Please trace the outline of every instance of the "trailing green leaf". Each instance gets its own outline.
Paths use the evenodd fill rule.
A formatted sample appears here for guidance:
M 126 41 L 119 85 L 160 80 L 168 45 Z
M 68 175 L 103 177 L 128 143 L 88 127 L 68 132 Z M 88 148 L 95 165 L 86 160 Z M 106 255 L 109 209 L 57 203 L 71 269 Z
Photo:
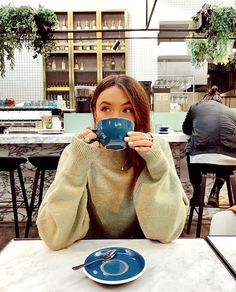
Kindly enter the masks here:
M 53 31 L 58 23 L 57 17 L 54 12 L 41 6 L 39 6 L 36 10 L 28 6 L 13 7 L 10 5 L 0 6 L 0 71 L 1 77 L 5 77 L 5 64 L 6 60 L 9 60 L 11 69 L 14 69 L 14 53 L 15 49 L 20 50 L 25 46 L 29 50 L 35 51 L 33 57 L 35 58 L 39 55 L 48 56 L 51 51 L 55 48 L 54 36 Z
M 201 66 L 202 62 L 206 59 L 210 59 L 215 64 L 227 64 L 232 58 L 232 56 L 229 56 L 228 49 L 230 42 L 230 38 L 236 38 L 236 12 L 234 8 L 230 7 L 219 7 L 214 5 L 204 4 L 201 9 L 192 17 L 193 21 L 192 27 L 198 30 L 196 33 L 190 35 L 193 39 L 186 41 L 192 64 L 196 66 Z M 200 28 L 198 26 L 201 19 L 204 22 Z M 202 40 L 196 39 L 193 38 L 198 36 L 202 37 Z

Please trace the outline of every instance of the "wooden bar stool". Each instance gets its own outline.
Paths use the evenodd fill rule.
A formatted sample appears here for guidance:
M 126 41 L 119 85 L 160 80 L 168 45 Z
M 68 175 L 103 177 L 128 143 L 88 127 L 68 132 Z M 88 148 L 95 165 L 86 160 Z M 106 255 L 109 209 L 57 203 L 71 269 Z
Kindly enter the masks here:
M 208 164 L 197 164 L 199 168 L 199 166 L 200 166 L 202 178 L 201 185 L 200 193 L 200 197 L 198 207 L 195 203 L 195 200 L 192 200 L 192 205 L 191 203 L 189 217 L 187 227 L 187 231 L 188 235 L 190 233 L 192 221 L 194 210 L 197 212 L 198 216 L 196 232 L 196 237 L 200 237 L 201 232 L 202 220 L 203 211 L 204 205 L 204 201 L 206 185 L 206 179 L 208 174 L 215 174 L 216 172 L 216 167 L 219 169 L 223 170 L 226 175 L 226 182 L 228 195 L 229 205 L 231 206 L 235 204 L 236 204 L 236 185 L 234 171 L 236 171 L 236 165 L 229 165 L 225 166 Z
M 29 162 L 34 166 L 36 167 L 35 177 L 34 178 L 33 187 L 30 204 L 29 208 L 29 212 L 25 233 L 25 238 L 28 238 L 30 228 L 32 224 L 32 218 L 33 212 L 37 212 L 41 204 L 43 196 L 44 181 L 45 175 L 45 171 L 48 170 L 56 170 L 57 168 L 60 157 L 60 155 L 47 155 L 43 156 L 34 156 L 28 157 Z M 36 195 L 38 190 L 38 186 L 39 188 L 37 204 L 35 203 Z
M 15 238 L 19 238 L 20 234 L 19 229 L 18 212 L 18 208 L 23 205 L 22 204 L 23 202 L 26 212 L 28 218 L 29 212 L 29 210 L 27 197 L 22 173 L 20 165 L 26 163 L 27 159 L 22 157 L 12 157 L 8 156 L 10 157 L 0 157 L 0 171 L 7 172 L 9 172 L 10 177 L 11 197 L 11 201 L 2 200 L 1 203 L 12 203 L 12 207 L 14 216 L 15 234 Z M 21 189 L 23 198 L 23 200 L 18 199 L 17 196 L 15 180 L 14 174 L 16 169 L 18 174 Z

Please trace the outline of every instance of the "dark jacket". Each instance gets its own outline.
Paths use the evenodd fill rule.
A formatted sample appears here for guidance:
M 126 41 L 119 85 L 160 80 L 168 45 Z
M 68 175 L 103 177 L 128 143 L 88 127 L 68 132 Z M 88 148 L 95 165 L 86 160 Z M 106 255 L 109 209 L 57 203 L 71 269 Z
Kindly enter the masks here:
M 226 106 L 216 101 L 212 100 L 203 100 L 196 103 L 191 106 L 182 125 L 182 129 L 184 133 L 191 136 L 187 144 L 186 153 L 193 155 L 207 153 L 215 153 L 227 155 L 236 158 L 236 114 L 233 110 Z

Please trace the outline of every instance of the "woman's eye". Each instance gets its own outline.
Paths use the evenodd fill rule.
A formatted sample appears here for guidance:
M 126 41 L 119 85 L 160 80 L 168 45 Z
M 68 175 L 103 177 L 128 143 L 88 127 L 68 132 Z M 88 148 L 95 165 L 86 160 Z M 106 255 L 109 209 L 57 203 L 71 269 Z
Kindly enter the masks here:
M 123 111 L 125 113 L 132 113 L 133 111 L 133 109 L 131 108 L 124 108 Z
M 109 112 L 110 111 L 109 107 L 105 106 L 101 108 L 101 111 L 104 112 Z

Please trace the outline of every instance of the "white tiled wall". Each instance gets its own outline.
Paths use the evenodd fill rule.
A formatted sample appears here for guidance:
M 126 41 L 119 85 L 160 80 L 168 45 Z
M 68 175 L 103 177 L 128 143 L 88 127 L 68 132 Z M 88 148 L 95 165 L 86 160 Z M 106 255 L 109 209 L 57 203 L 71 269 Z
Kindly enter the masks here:
M 16 52 L 15 57 L 15 67 L 13 72 L 9 68 L 4 79 L 0 78 L 0 98 L 12 97 L 19 101 L 39 99 L 43 99 L 43 82 L 42 59 L 34 60 L 31 53 L 25 50 L 20 53 Z M 130 28 L 145 28 L 146 20 L 146 0 L 85 0 L 63 0 L 59 1 L 49 0 L 0 0 L 0 5 L 5 5 L 10 3 L 16 6 L 25 5 L 36 7 L 40 4 L 52 10 L 63 10 L 116 9 L 127 9 L 128 13 Z M 155 81 L 157 78 L 157 42 L 155 38 L 157 34 L 156 32 L 137 32 L 128 34 L 131 38 L 136 36 L 141 39 L 134 40 L 130 39 L 128 42 L 128 74 L 139 80 L 148 80 Z M 178 0 L 158 0 L 150 27 L 151 28 L 158 28 L 159 20 L 167 20 L 190 19 L 192 14 L 199 9 L 204 2 L 235 6 L 235 0 L 229 0 L 209 1 L 201 0 Z M 155 0 L 148 0 L 149 13 Z M 148 37 L 153 39 L 142 39 Z
M 8 97 L 14 97 L 17 101 L 22 102 L 30 100 L 38 100 L 43 99 L 43 73 L 42 58 L 40 55 L 37 59 L 33 59 L 33 53 L 25 49 L 20 52 L 16 51 L 15 54 L 15 65 L 13 70 L 10 69 L 9 62 L 6 63 L 6 76 L 2 80 L 0 76 L 0 98 L 4 99 Z

